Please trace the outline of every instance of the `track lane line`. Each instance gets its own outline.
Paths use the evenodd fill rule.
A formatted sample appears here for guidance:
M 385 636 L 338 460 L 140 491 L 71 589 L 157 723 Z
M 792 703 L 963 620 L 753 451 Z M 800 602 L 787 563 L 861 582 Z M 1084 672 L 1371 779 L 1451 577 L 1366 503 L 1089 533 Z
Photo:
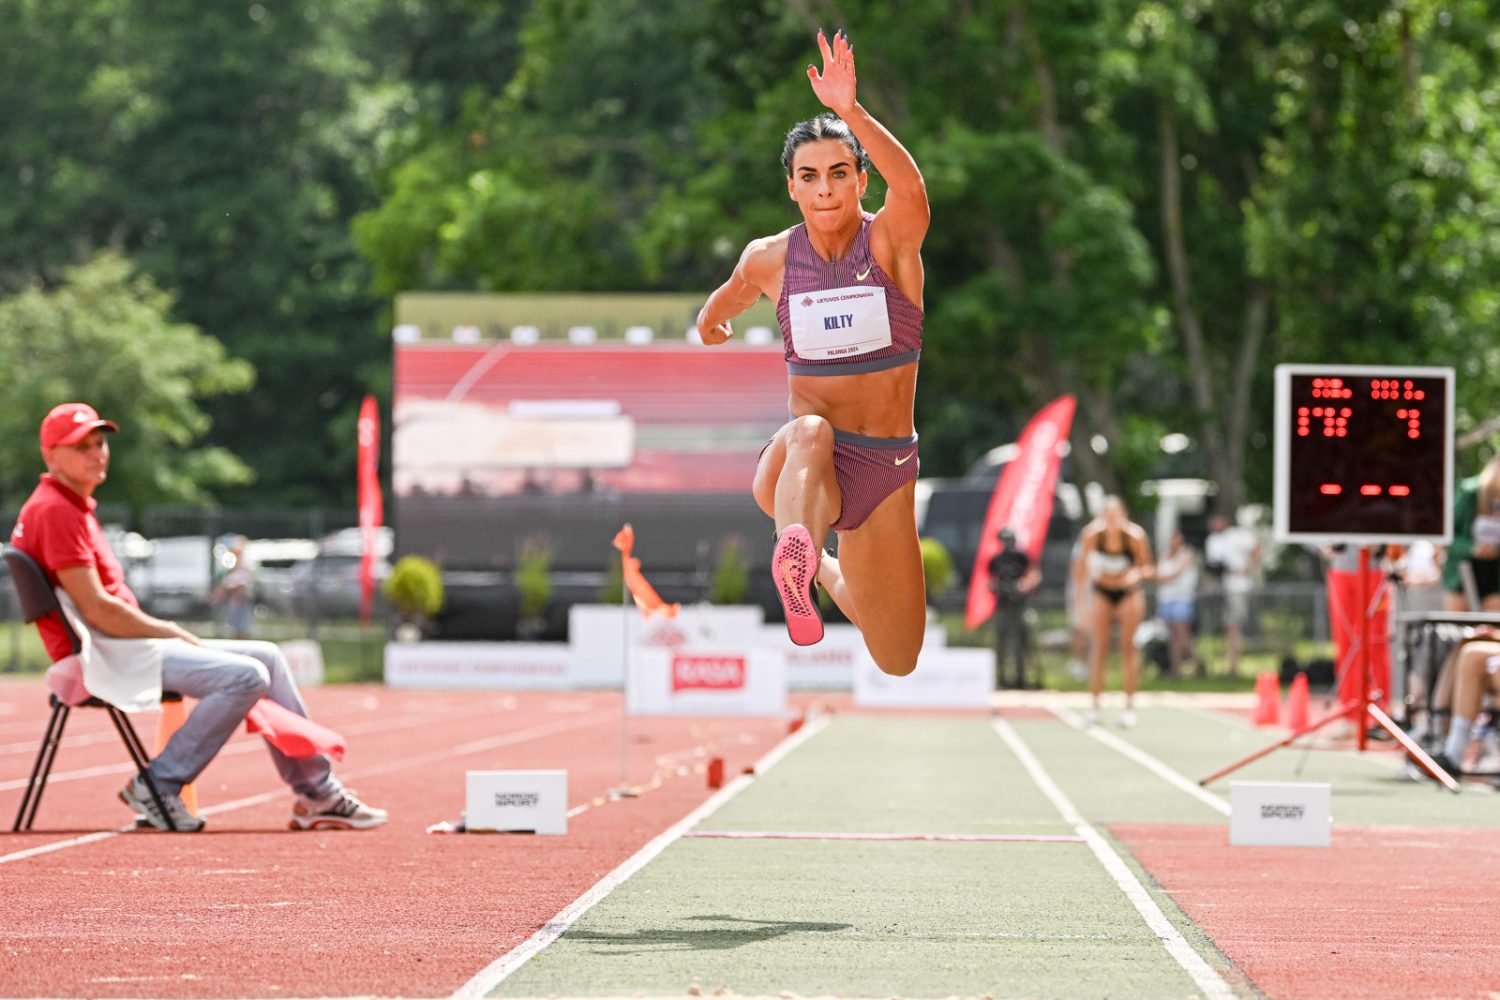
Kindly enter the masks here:
M 1066 724 L 1112 749 L 1155 774 L 1174 787 L 1188 794 L 1226 817 L 1230 815 L 1230 804 L 1223 797 L 1208 791 L 1152 755 L 1099 726 L 1086 726 L 1076 713 L 1056 705 L 1049 705 L 1047 709 Z
M 700 822 L 710 816 L 752 783 L 753 777 L 763 774 L 830 724 L 831 716 L 820 715 L 780 742 L 754 764 L 752 774 L 741 774 L 618 866 L 524 941 L 481 970 L 451 995 L 456 1000 L 472 1000 L 486 996 L 502 982 L 569 929 L 578 919 Z
M 1131 869 L 1096 829 L 1085 820 L 1009 723 L 1002 717 L 991 722 L 996 732 L 1021 762 L 1036 785 L 1088 846 L 1170 954 L 1209 1000 L 1234 1000 L 1235 994 L 1226 981 L 1196 952 L 1177 928 L 1171 923 Z
M 513 733 L 474 741 L 446 750 L 408 758 L 388 764 L 353 770 L 340 776 L 341 780 L 368 777 L 515 744 L 618 720 L 619 714 L 616 709 L 589 716 L 576 717 L 533 727 Z M 131 825 L 50 843 L 0 856 L 0 865 L 72 847 L 86 845 L 134 831 L 136 826 Z M 281 787 L 239 799 L 203 808 L 200 813 L 205 816 L 230 812 L 260 804 L 287 794 L 287 789 Z

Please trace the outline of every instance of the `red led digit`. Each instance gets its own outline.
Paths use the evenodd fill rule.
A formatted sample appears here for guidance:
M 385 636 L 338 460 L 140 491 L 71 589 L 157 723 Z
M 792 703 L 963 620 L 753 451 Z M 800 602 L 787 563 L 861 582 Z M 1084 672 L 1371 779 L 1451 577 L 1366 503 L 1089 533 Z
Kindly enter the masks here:
M 1388 490 L 1389 495 L 1403 497 L 1410 495 L 1410 487 L 1403 485 L 1391 485 Z

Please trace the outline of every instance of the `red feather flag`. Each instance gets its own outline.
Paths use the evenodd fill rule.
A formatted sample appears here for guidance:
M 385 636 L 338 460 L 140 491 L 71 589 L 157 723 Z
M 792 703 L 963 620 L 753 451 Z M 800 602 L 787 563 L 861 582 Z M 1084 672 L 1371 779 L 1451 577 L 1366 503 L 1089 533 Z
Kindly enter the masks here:
M 973 630 L 994 612 L 995 597 L 991 587 L 989 564 L 1000 549 L 999 532 L 1007 526 L 1014 531 L 1018 547 L 1030 557 L 1032 567 L 1039 565 L 1053 508 L 1063 442 L 1067 442 L 1076 406 L 1075 396 L 1065 395 L 1050 403 L 1035 415 L 1020 435 L 1017 456 L 1003 468 L 991 497 L 971 578 L 966 613 L 966 626 Z
M 374 568 L 378 553 L 378 530 L 383 521 L 383 500 L 378 475 L 379 441 L 379 418 L 376 399 L 367 395 L 363 401 L 357 425 L 358 439 L 358 513 L 363 545 L 360 569 L 360 615 L 362 623 L 368 624 L 371 616 L 374 585 Z

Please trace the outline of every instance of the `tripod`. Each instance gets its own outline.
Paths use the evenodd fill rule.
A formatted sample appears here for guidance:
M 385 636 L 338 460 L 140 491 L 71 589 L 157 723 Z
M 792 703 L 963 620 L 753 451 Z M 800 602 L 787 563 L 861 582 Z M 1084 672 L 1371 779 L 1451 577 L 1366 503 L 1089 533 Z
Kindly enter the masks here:
M 1333 711 L 1315 720 L 1278 742 L 1264 748 L 1202 779 L 1199 785 L 1207 785 L 1337 720 L 1346 719 L 1353 723 L 1357 731 L 1358 750 L 1363 753 L 1367 748 L 1369 727 L 1373 723 L 1391 735 L 1420 767 L 1452 792 L 1459 792 L 1459 784 L 1435 763 L 1429 755 L 1398 726 L 1376 702 L 1381 693 L 1372 689 L 1371 639 L 1370 634 L 1369 550 L 1361 546 L 1359 553 L 1359 581 L 1360 593 L 1358 683 L 1356 696 Z

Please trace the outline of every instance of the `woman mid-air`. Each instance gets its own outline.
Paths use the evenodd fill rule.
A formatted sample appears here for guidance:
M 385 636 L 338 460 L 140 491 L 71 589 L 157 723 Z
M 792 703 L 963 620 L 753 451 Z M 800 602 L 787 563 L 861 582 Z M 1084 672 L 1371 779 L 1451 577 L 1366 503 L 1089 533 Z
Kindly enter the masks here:
M 858 627 L 875 662 L 888 674 L 911 673 L 922 646 L 926 614 L 924 576 L 914 512 L 914 490 L 919 464 L 912 412 L 922 334 L 923 270 L 920 249 L 931 218 L 923 179 L 913 157 L 857 100 L 853 47 L 841 30 L 830 42 L 818 32 L 824 70 L 807 67 L 816 98 L 832 112 L 797 124 L 788 132 L 782 154 L 789 194 L 802 213 L 803 223 L 747 245 L 731 277 L 709 297 L 696 322 L 704 344 L 721 345 L 733 335 L 730 320 L 753 305 L 762 293 L 776 302 L 789 372 L 789 420 L 760 454 L 753 496 L 774 522 L 778 536 L 771 567 L 793 643 L 809 646 L 823 636 L 813 585 L 820 582 L 846 616 Z M 861 206 L 871 162 L 889 186 L 882 208 L 872 215 Z M 838 559 L 822 553 L 828 530 L 839 533 Z

